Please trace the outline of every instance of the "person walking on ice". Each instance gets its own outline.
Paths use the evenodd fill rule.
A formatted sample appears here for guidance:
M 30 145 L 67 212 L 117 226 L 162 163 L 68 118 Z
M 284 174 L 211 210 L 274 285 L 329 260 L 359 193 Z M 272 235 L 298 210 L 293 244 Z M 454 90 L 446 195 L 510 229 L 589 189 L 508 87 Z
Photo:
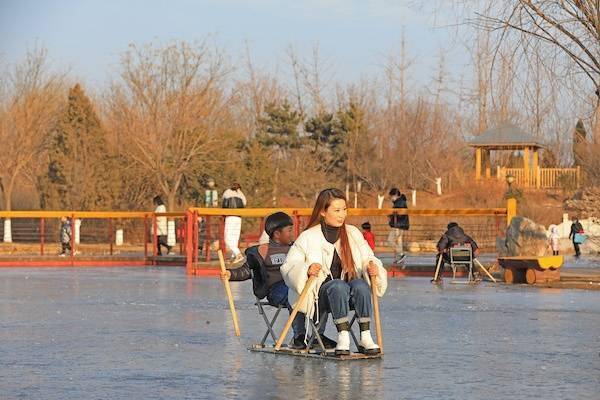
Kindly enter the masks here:
M 290 304 L 309 317 L 321 318 L 331 311 L 338 333 L 335 355 L 350 355 L 350 328 L 349 311 L 355 310 L 360 329 L 359 351 L 365 354 L 380 354 L 380 347 L 371 339 L 370 322 L 372 314 L 371 291 L 371 278 L 376 277 L 375 293 L 379 297 L 383 296 L 387 287 L 387 272 L 380 261 L 374 254 L 358 228 L 345 223 L 347 212 L 346 198 L 339 189 L 325 189 L 318 196 L 306 230 L 301 233 L 291 248 L 281 269 L 282 276 L 289 289 L 288 295 Z M 316 277 L 314 286 L 310 287 L 302 303 L 296 304 L 310 276 Z
M 231 251 L 231 264 L 237 264 L 245 260 L 239 248 L 239 242 L 241 231 L 242 220 L 240 216 L 225 216 L 224 233 L 225 247 Z M 232 186 L 223 192 L 222 208 L 233 209 L 245 207 L 247 203 L 246 198 L 239 183 L 233 183 Z
M 157 216 L 156 219 L 157 250 L 157 255 L 162 256 L 161 246 L 167 248 L 167 254 L 171 254 L 171 246 L 168 245 L 168 235 L 167 216 Z M 167 211 L 166 207 L 161 197 L 157 195 L 153 198 L 153 202 L 156 207 L 154 213 L 160 214 L 162 213 L 166 213 Z
M 401 215 L 394 213 L 389 216 L 389 221 L 388 223 L 391 229 L 388 238 L 388 245 L 394 250 L 394 263 L 397 265 L 401 264 L 404 260 L 406 256 L 403 249 L 403 232 L 409 229 L 409 215 Z M 405 195 L 401 193 L 399 189 L 393 186 L 389 193 L 393 208 L 407 208 L 407 199 Z

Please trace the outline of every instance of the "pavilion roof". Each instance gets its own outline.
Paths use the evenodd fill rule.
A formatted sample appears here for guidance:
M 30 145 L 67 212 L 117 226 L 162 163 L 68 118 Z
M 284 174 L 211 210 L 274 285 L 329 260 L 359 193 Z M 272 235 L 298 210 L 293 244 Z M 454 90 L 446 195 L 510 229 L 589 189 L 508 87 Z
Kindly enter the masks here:
M 468 142 L 469 146 L 474 147 L 478 147 L 490 149 L 521 149 L 526 147 L 537 148 L 544 148 L 546 147 L 542 142 L 526 131 L 515 125 L 510 124 L 506 124 L 498 127 L 492 128 L 485 131 Z

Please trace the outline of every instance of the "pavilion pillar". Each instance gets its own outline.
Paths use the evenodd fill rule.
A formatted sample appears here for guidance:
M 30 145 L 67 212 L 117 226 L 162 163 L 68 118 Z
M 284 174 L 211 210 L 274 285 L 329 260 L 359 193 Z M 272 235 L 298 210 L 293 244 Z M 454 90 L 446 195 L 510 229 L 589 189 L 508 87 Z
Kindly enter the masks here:
M 488 149 L 486 149 L 485 152 L 484 165 L 485 171 L 485 175 L 486 179 L 490 179 L 491 177 L 491 151 Z
M 534 148 L 533 153 L 533 168 L 535 179 L 535 187 L 539 189 L 541 185 L 541 175 L 539 165 L 539 155 L 538 148 Z
M 525 187 L 529 187 L 530 177 L 530 162 L 529 147 L 525 147 L 523 151 L 523 155 L 524 175 L 524 185 Z
M 476 180 L 480 180 L 481 178 L 481 156 L 482 156 L 480 147 L 477 147 L 475 151 L 475 176 Z

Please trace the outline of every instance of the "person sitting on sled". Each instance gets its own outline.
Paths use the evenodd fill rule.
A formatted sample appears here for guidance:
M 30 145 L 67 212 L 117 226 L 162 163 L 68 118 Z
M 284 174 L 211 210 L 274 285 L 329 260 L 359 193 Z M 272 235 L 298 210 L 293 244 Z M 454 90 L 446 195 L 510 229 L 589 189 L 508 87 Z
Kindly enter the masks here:
M 370 278 L 376 276 L 376 294 L 380 297 L 384 294 L 387 287 L 387 272 L 383 267 L 381 261 L 376 257 L 358 228 L 345 223 L 347 213 L 346 198 L 339 189 L 326 189 L 319 194 L 314 207 L 306 230 L 301 233 L 292 247 L 281 270 L 284 279 L 289 288 L 289 302 L 295 306 L 309 278 L 314 277 L 314 285 L 310 287 L 302 303 L 298 304 L 299 310 L 307 315 L 322 318 L 330 311 L 338 332 L 338 338 L 335 350 L 336 355 L 346 355 L 350 353 L 350 321 L 348 315 L 351 309 L 355 310 L 360 329 L 359 351 L 368 354 L 379 354 L 380 348 L 373 341 L 370 331 L 370 321 L 372 313 Z
M 438 241 L 437 246 L 438 253 L 436 257 L 436 267 L 440 261 L 439 258 L 442 257 L 442 259 L 437 279 L 432 279 L 432 282 L 437 283 L 441 282 L 441 277 L 446 263 L 450 264 L 449 248 L 460 246 L 470 246 L 472 250 L 473 258 L 477 256 L 479 252 L 477 244 L 470 236 L 466 234 L 462 228 L 455 222 L 450 222 L 447 226 L 447 230 Z
M 268 243 L 250 247 L 245 252 L 246 260 L 239 268 L 229 269 L 222 278 L 232 281 L 241 281 L 253 278 L 253 290 L 256 297 L 262 299 L 266 297 L 270 305 L 275 306 L 284 305 L 291 313 L 292 308 L 288 300 L 288 288 L 283 280 L 280 269 L 285 260 L 293 240 L 293 219 L 284 212 L 277 212 L 268 216 L 265 221 L 265 231 L 269 237 Z M 299 313 L 295 317 L 292 326 L 294 337 L 292 348 L 299 349 L 305 348 L 305 316 Z

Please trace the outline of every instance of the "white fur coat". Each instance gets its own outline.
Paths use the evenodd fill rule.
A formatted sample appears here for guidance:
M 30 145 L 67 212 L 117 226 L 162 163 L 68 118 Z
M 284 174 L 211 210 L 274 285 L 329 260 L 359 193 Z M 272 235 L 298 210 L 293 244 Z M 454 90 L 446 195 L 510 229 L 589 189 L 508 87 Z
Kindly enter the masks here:
M 330 273 L 329 269 L 332 262 L 335 248 L 340 255 L 339 240 L 334 244 L 329 243 L 322 233 L 320 225 L 316 225 L 300 234 L 288 253 L 285 263 L 281 266 L 281 272 L 285 282 L 289 288 L 288 297 L 290 304 L 294 307 L 308 279 L 308 270 L 310 265 L 314 263 L 320 264 L 322 268 L 317 277 L 316 282 L 309 291 L 304 302 L 300 306 L 299 311 L 305 313 L 308 317 L 313 315 L 318 298 L 318 292 L 321 285 Z M 359 229 L 351 225 L 346 225 L 346 229 L 358 278 L 362 278 L 370 284 L 367 268 L 370 261 L 374 262 L 378 269 L 376 293 L 380 298 L 385 293 L 387 286 L 387 272 L 366 241 Z

